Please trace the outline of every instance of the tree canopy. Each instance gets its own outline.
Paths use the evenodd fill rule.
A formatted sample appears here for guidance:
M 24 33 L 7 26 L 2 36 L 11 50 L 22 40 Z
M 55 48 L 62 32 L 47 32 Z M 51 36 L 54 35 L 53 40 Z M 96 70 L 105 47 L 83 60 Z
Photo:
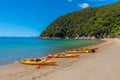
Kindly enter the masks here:
M 101 38 L 106 37 L 104 36 L 117 37 L 120 33 L 120 2 L 116 2 L 118 3 L 115 3 L 105 6 L 93 8 L 88 8 L 81 10 L 76 11 L 62 16 L 58 18 L 45 29 L 40 36 L 41 37 L 54 37 L 67 38 L 65 37 L 73 38 L 77 35 L 82 36 L 95 36 Z

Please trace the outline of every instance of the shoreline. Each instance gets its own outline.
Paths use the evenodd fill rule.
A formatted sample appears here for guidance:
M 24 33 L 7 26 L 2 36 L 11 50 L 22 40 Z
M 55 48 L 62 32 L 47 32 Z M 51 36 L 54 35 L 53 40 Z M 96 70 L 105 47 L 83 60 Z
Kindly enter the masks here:
M 0 65 L 1 66 L 10 66 L 8 65 L 19 63 L 18 60 L 21 60 L 19 59 L 17 60 L 12 60 L 3 62 L 5 61 L 3 61 Z M 100 44 L 105 42 L 105 40 L 93 40 L 98 42 L 95 42 L 97 43 L 92 44 L 79 47 L 78 48 L 79 48 L 92 46 L 95 45 Z M 44 58 L 48 55 L 46 54 L 42 56 L 38 56 L 26 58 L 23 59 L 29 59 L 40 58 Z M 64 53 L 62 52 L 67 51 L 65 50 L 63 51 L 59 51 L 56 53 Z M 70 48 L 72 49 L 67 49 L 67 50 L 76 49 L 78 49 L 76 48 Z M 55 54 L 56 52 L 52 53 L 49 54 Z
M 19 63 L 6 65 L 7 66 L 0 66 L 0 78 L 1 76 L 3 80 L 10 80 L 8 79 L 15 80 L 39 80 L 43 79 L 41 80 L 46 80 L 50 79 L 51 80 L 56 80 L 53 77 L 53 75 L 58 75 L 55 77 L 60 77 L 58 76 L 62 74 L 66 75 L 68 75 L 61 72 L 62 71 L 63 71 L 70 68 L 72 69 L 70 70 L 74 69 L 70 67 L 73 67 L 78 64 L 80 65 L 85 64 L 82 62 L 87 61 L 89 61 L 89 59 L 94 59 L 96 55 L 100 55 L 102 51 L 107 50 L 110 48 L 107 46 L 113 46 L 114 43 L 114 46 L 117 42 L 117 40 L 109 40 L 107 41 L 106 41 L 102 43 L 88 46 L 89 47 L 97 47 L 99 48 L 97 52 L 96 53 L 84 54 L 80 54 L 82 55 L 78 58 L 70 58 L 66 59 L 68 58 L 63 59 L 65 58 L 54 59 L 58 61 L 57 62 L 55 66 L 41 66 L 41 69 L 37 70 L 39 69 L 36 69 L 36 66 L 30 65 L 24 65 Z M 61 79 L 64 80 L 68 80 L 66 79 Z M 56 79 L 60 80 L 57 78 L 56 78 Z M 82 80 L 84 80 L 83 78 Z M 28 75 L 25 75 L 26 74 Z

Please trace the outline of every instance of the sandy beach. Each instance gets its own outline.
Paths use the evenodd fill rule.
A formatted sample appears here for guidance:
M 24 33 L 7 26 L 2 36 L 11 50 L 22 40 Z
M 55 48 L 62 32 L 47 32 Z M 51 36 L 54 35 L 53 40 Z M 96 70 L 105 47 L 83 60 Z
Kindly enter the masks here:
M 35 67 L 37 66 L 25 65 L 18 63 L 11 64 L 4 66 L 0 66 L 0 80 L 120 80 L 120 62 L 119 64 L 120 58 L 120 40 L 106 40 L 106 42 L 99 44 L 91 46 L 88 47 L 97 47 L 99 48 L 96 53 L 83 54 L 82 53 L 80 57 L 76 58 L 70 58 L 54 59 L 58 61 L 57 62 L 56 65 L 52 66 L 41 66 L 40 70 Z

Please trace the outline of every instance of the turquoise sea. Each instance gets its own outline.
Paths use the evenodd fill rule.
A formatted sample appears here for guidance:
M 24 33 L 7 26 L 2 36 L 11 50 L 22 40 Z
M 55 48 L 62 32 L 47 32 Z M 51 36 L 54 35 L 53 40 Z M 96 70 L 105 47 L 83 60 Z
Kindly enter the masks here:
M 3 64 L 15 61 L 21 59 L 31 58 L 33 57 L 42 56 L 46 55 L 50 53 L 60 52 L 66 50 L 74 48 L 76 48 L 89 45 L 94 44 L 98 42 L 97 40 L 43 40 L 32 38 L 6 38 L 4 39 L 0 39 L 0 64 Z

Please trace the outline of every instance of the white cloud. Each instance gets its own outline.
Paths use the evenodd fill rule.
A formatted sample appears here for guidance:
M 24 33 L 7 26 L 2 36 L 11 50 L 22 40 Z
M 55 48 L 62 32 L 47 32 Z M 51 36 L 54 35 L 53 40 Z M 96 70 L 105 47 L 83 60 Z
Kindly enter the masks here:
M 84 8 L 88 8 L 90 5 L 88 3 L 84 3 L 82 4 L 78 4 L 79 7 Z
M 74 0 L 68 0 L 68 2 L 72 2 Z

